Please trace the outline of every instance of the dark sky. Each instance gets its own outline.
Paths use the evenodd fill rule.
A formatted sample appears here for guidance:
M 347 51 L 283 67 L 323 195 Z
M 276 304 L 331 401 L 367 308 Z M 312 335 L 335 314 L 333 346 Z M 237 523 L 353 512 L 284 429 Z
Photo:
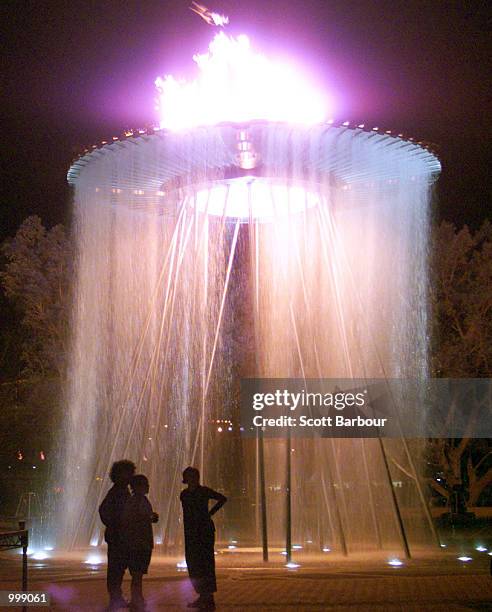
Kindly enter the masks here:
M 406 1 L 306 0 L 269 1 L 209 0 L 210 8 L 229 15 L 231 34 L 246 33 L 258 51 L 294 58 L 336 101 L 335 117 L 392 129 L 439 144 L 443 170 L 438 186 L 438 214 L 455 222 L 476 225 L 490 213 L 492 174 L 488 157 L 491 127 L 487 105 L 487 88 L 492 68 L 487 47 L 491 21 L 489 3 L 476 0 L 461 3 L 449 0 Z M 192 54 L 205 51 L 215 31 L 187 9 L 187 0 L 170 2 L 153 0 L 1 0 L 3 41 L 1 80 L 2 136 L 1 225 L 0 237 L 13 232 L 25 216 L 36 212 L 49 224 L 68 220 L 70 207 L 65 175 L 75 149 L 122 132 L 127 127 L 155 123 L 153 79 L 160 74 L 190 75 L 193 69 Z

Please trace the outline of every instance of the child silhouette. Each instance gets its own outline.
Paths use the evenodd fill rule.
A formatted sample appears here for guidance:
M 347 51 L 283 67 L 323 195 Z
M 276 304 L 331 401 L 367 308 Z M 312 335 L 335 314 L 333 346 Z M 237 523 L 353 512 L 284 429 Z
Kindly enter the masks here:
M 146 476 L 139 474 L 132 477 L 130 481 L 130 488 L 133 494 L 127 501 L 123 512 L 122 525 L 122 537 L 128 569 L 131 575 L 131 594 L 130 611 L 135 612 L 142 612 L 146 610 L 142 587 L 143 575 L 147 573 L 151 558 L 153 546 L 153 538 L 152 523 L 158 521 L 158 516 L 153 510 L 147 496 L 149 492 L 149 483 Z

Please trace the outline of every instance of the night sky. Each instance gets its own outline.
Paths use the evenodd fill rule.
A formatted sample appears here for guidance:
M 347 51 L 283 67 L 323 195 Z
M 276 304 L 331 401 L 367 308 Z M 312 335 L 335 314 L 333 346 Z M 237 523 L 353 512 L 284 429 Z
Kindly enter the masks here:
M 284 58 L 306 67 L 310 78 L 321 85 L 333 101 L 334 118 L 376 125 L 438 144 L 444 171 L 438 185 L 437 216 L 476 227 L 489 213 L 492 177 L 489 158 L 490 123 L 486 92 L 491 70 L 487 41 L 492 16 L 486 2 L 439 0 L 416 1 L 294 0 L 281 1 L 207 0 L 207 6 L 230 16 L 229 34 L 247 33 L 255 50 Z M 28 214 L 38 213 L 47 225 L 70 220 L 70 205 L 65 173 L 76 150 L 121 132 L 124 128 L 156 123 L 154 108 L 154 78 L 169 73 L 190 78 L 193 72 L 192 54 L 205 51 L 215 31 L 188 9 L 188 1 L 76 0 L 1 0 L 2 39 L 1 101 L 3 122 L 0 239 L 13 232 Z

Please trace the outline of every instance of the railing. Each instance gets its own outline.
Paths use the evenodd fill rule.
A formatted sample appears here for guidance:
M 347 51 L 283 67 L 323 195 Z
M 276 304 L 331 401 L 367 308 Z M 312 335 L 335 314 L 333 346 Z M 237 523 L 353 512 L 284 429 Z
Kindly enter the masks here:
M 28 585 L 28 565 L 27 561 L 28 539 L 28 531 L 25 527 L 25 521 L 19 521 L 19 531 L 0 532 L 0 550 L 7 550 L 19 548 L 22 548 L 22 591 L 27 593 Z M 27 611 L 27 606 L 22 607 L 23 612 Z

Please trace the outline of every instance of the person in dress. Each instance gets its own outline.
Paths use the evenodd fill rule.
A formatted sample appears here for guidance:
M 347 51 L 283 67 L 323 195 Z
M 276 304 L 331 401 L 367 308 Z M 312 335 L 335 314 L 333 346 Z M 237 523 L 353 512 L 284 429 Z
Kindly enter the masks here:
M 188 607 L 210 610 L 215 610 L 214 594 L 217 590 L 215 568 L 214 544 L 215 540 L 215 527 L 211 517 L 226 503 L 227 499 L 224 495 L 200 484 L 200 475 L 199 470 L 193 467 L 187 467 L 183 473 L 183 482 L 188 487 L 181 492 L 180 498 L 183 510 L 184 533 L 185 539 L 185 555 L 188 572 L 192 585 L 199 596 L 197 600 L 189 604 Z M 216 500 L 215 504 L 209 509 L 209 500 Z

